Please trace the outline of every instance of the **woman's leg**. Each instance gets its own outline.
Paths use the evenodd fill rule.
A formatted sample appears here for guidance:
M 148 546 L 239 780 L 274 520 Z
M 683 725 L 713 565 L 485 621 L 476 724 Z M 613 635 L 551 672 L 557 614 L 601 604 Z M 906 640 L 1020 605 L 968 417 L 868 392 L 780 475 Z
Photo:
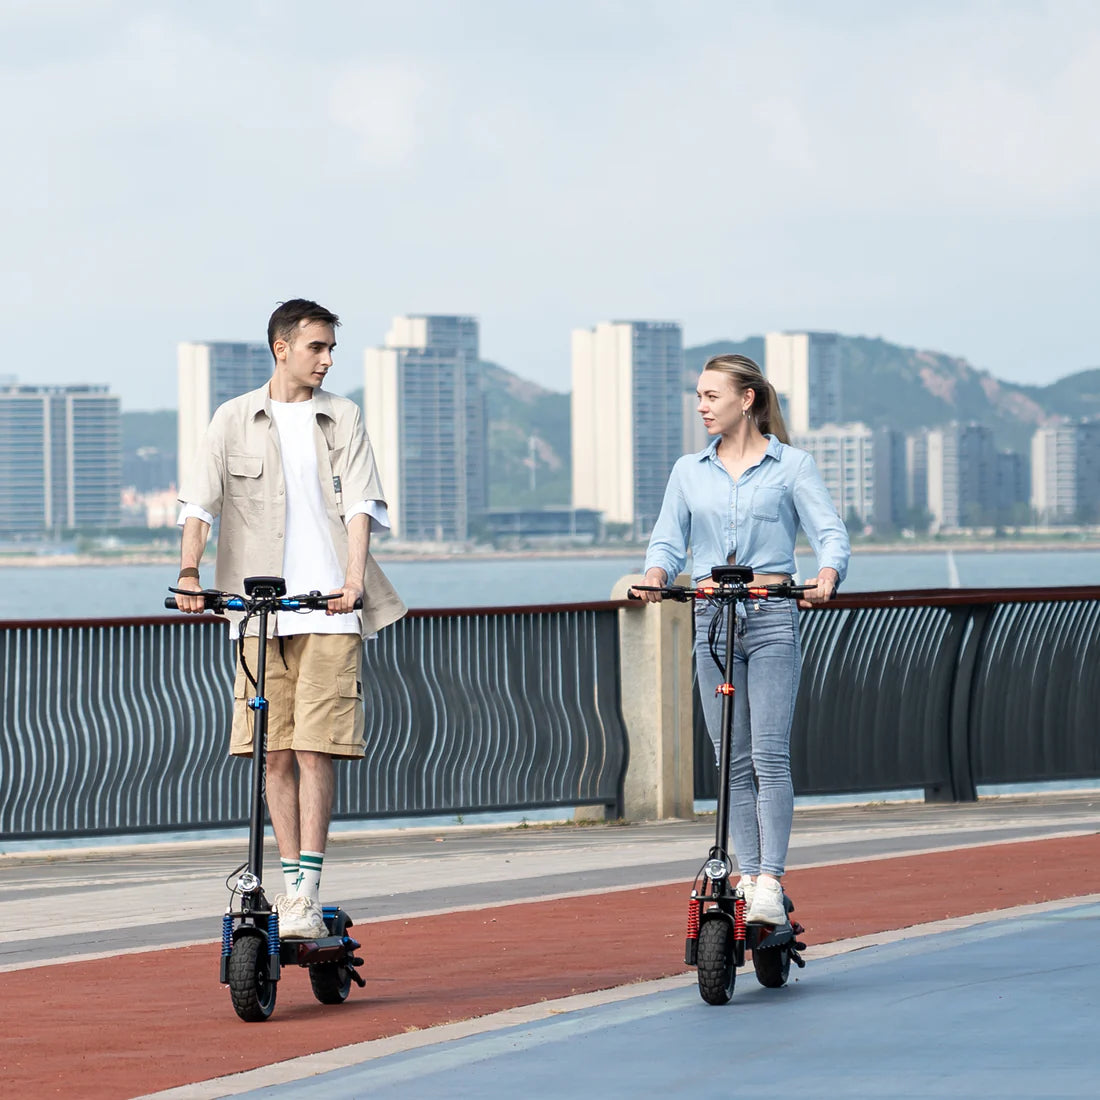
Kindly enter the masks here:
M 733 679 L 734 691 L 733 739 L 731 745 L 730 804 L 730 830 L 734 851 L 741 874 L 755 876 L 760 870 L 760 842 L 757 808 L 757 792 L 753 772 L 746 667 L 743 650 L 736 644 Z M 711 656 L 707 642 L 707 628 L 713 613 L 708 610 L 697 616 L 696 627 L 695 660 L 701 702 L 708 732 L 714 745 L 716 764 L 719 759 L 721 730 L 722 696 L 715 693 L 724 677 Z M 721 650 L 725 639 L 723 630 Z
M 747 696 L 751 727 L 751 756 L 758 789 L 756 808 L 760 842 L 760 873 L 778 878 L 783 875 L 793 818 L 793 790 L 790 767 L 790 736 L 801 666 L 797 611 L 793 602 L 760 603 L 759 609 L 749 604 L 748 622 L 743 642 L 747 657 Z

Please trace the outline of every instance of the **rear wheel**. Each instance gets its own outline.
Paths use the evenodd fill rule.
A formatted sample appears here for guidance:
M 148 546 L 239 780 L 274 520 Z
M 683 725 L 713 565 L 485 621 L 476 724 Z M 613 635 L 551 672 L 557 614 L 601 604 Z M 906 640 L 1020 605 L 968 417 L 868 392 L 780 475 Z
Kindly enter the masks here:
M 234 1008 L 238 1016 L 246 1022 L 265 1022 L 275 1010 L 277 983 L 269 979 L 268 972 L 267 940 L 259 936 L 243 935 L 234 942 L 228 964 L 228 983 Z
M 733 928 L 726 919 L 716 918 L 704 922 L 699 930 L 697 953 L 697 975 L 700 994 L 706 1003 L 714 1005 L 725 1005 L 731 1000 L 735 986 L 736 972 L 733 949 Z
M 780 988 L 785 985 L 788 979 L 790 967 L 790 954 L 785 945 L 776 947 L 754 950 L 752 954 L 754 967 L 759 984 L 767 988 Z
M 311 985 L 314 996 L 321 1004 L 339 1004 L 344 1002 L 349 995 L 352 978 L 348 967 L 339 962 L 316 963 L 309 967 Z

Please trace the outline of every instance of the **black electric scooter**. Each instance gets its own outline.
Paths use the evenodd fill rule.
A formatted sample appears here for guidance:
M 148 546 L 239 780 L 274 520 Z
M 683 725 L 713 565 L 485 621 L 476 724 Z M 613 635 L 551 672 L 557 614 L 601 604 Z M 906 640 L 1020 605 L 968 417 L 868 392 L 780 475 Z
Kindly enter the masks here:
M 347 999 L 352 981 L 362 988 L 366 983 L 355 968 L 364 964 L 356 954 L 361 945 L 347 934 L 354 921 L 338 905 L 322 905 L 323 915 L 329 934 L 316 940 L 280 939 L 277 914 L 265 894 L 262 880 L 265 800 L 265 763 L 268 711 L 265 689 L 268 616 L 278 611 L 323 610 L 336 595 L 309 594 L 287 597 L 285 579 L 272 577 L 251 577 L 244 580 L 245 596 L 210 590 L 197 593 L 170 587 L 172 593 L 203 596 L 207 610 L 244 612 L 240 627 L 240 660 L 256 693 L 246 702 L 254 717 L 250 824 L 248 860 L 229 874 L 230 901 L 222 922 L 220 981 L 229 987 L 234 1011 L 245 1022 L 264 1022 L 273 1014 L 281 968 L 290 964 L 308 968 L 314 997 L 323 1004 L 340 1004 Z M 254 615 L 258 620 L 258 657 L 254 679 L 244 663 L 243 644 L 247 623 Z M 165 606 L 174 610 L 178 607 L 174 596 L 165 598 Z
M 753 587 L 753 569 L 734 565 L 714 568 L 712 575 L 713 584 L 693 588 L 681 586 L 632 586 L 639 591 L 657 591 L 667 598 L 685 602 L 692 599 L 715 609 L 709 633 L 711 653 L 725 677 L 716 692 L 723 696 L 715 843 L 695 879 L 689 901 L 684 963 L 696 967 L 700 994 L 707 1004 L 725 1005 L 733 998 L 737 967 L 744 966 L 746 949 L 750 951 L 757 979 L 764 987 L 779 988 L 786 984 L 792 960 L 800 968 L 806 965 L 800 954 L 806 945 L 797 939 L 805 930 L 790 918 L 795 906 L 784 892 L 785 923 L 776 927 L 746 923 L 746 901 L 742 889 L 730 883 L 734 868 L 728 849 L 729 813 L 729 785 L 733 720 L 733 685 L 734 641 L 737 603 L 779 598 L 796 599 L 816 586 L 785 583 Z M 726 639 L 724 663 L 716 645 L 724 619 Z

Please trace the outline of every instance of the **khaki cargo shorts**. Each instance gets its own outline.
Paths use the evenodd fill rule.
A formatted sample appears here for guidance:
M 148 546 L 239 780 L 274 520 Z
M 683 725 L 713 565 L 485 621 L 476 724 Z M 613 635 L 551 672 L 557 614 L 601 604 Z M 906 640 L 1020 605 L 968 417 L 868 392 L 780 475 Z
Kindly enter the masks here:
M 362 694 L 362 637 L 357 634 L 300 634 L 267 640 L 265 693 L 268 701 L 267 749 L 272 751 L 290 749 L 356 758 L 364 756 L 364 712 Z M 234 709 L 230 754 L 238 756 L 251 755 L 255 713 L 245 702 L 256 693 L 238 663 L 234 687 Z M 255 678 L 257 666 L 258 638 L 247 637 L 244 645 L 249 670 Z

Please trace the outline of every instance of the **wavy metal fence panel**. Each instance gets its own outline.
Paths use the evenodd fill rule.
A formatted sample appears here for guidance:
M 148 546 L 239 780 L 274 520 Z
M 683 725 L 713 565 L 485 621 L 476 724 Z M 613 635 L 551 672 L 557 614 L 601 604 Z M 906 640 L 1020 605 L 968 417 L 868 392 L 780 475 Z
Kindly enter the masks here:
M 1013 590 L 888 593 L 846 597 L 802 615 L 803 669 L 792 733 L 792 774 L 798 794 L 831 794 L 923 788 L 928 799 L 974 799 L 977 785 L 1100 777 L 1100 588 L 1021 592 Z M 698 799 L 716 797 L 714 754 L 697 705 L 695 727 L 695 788 Z
M 411 615 L 367 644 L 364 684 L 367 713 L 367 760 L 338 766 L 336 816 L 347 818 L 460 813 L 566 805 L 603 805 L 618 815 L 628 747 L 618 704 L 618 633 L 616 605 Z M 226 756 L 232 689 L 232 650 L 225 625 L 211 621 L 163 620 L 0 625 L 0 838 L 211 828 L 247 820 L 248 764 Z

